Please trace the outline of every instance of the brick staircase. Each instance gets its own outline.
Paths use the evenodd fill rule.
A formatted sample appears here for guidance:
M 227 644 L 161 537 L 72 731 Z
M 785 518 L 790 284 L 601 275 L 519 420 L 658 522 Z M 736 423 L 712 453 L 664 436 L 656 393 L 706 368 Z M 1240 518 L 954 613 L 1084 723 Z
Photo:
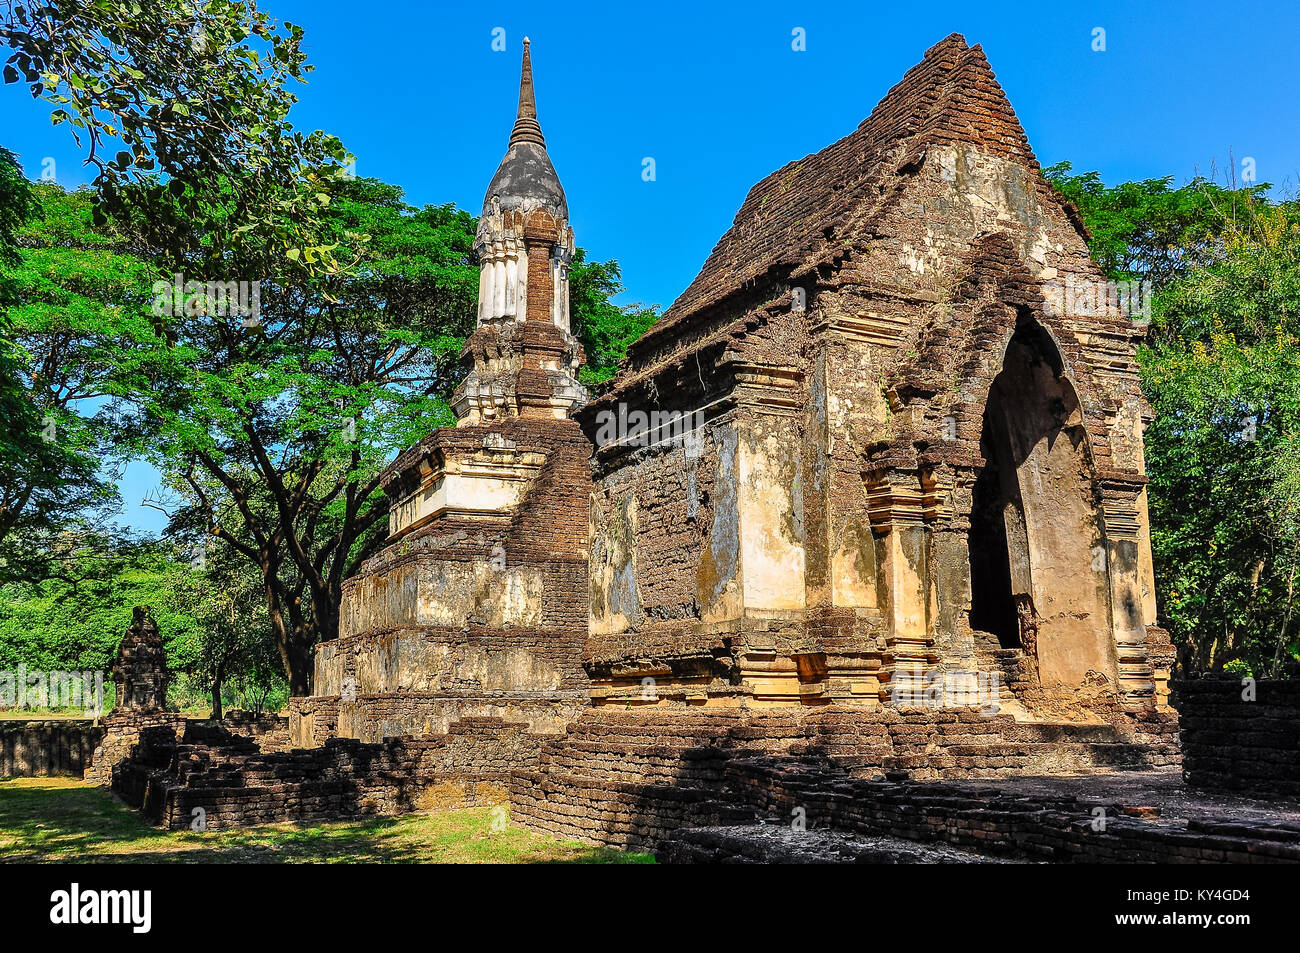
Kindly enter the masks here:
M 314 824 L 368 816 L 392 816 L 423 808 L 479 806 L 504 802 L 510 769 L 533 762 L 541 738 L 526 731 L 525 725 L 478 717 L 453 723 L 446 734 L 366 743 L 351 739 L 335 739 L 318 748 L 264 752 L 252 738 L 232 733 L 217 725 L 190 722 L 181 738 L 170 728 L 145 729 L 130 757 L 114 769 L 113 788 L 129 805 L 140 809 L 151 822 L 169 829 L 188 829 L 201 817 L 205 829 L 214 830 L 282 822 Z

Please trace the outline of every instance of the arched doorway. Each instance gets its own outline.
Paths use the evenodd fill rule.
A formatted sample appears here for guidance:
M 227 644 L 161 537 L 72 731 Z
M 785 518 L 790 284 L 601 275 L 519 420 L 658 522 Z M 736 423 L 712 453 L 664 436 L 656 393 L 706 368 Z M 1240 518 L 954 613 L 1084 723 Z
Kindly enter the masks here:
M 1061 356 L 1047 332 L 1024 310 L 1005 352 L 1003 367 L 991 385 L 985 407 L 980 449 L 987 464 L 974 484 L 969 539 L 972 628 L 995 634 L 1003 647 L 1020 647 L 1036 658 L 1043 685 L 1079 685 L 1090 672 L 1101 672 L 1113 682 L 1116 665 L 1109 623 L 1109 589 L 1103 545 L 1091 492 L 1092 471 L 1077 393 L 1064 375 Z

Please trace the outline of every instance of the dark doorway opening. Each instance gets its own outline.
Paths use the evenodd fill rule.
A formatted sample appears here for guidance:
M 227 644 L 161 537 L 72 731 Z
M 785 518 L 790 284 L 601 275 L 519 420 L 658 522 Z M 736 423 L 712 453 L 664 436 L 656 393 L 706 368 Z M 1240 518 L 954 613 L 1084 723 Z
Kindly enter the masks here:
M 971 626 L 995 635 L 1003 648 L 1018 648 L 1035 661 L 1043 684 L 1079 685 L 1092 671 L 1116 677 L 1108 584 L 1093 561 L 1093 548 L 1101 537 L 1096 511 L 1086 432 L 1077 393 L 1065 375 L 1061 355 L 1051 337 L 1027 309 L 1019 309 L 1017 327 L 1006 348 L 1001 369 L 990 386 L 984 410 L 980 449 L 986 465 L 975 481 L 968 541 L 971 573 Z
M 972 628 L 995 634 L 1003 648 L 1020 648 L 1020 624 L 1012 587 L 1011 560 L 1007 528 L 1008 507 L 1014 509 L 1013 519 L 1017 519 L 1019 503 L 1015 469 L 1005 431 L 999 389 L 995 383 L 987 400 L 981 437 L 981 454 L 987 462 L 975 483 L 968 541 L 972 596 L 970 622 Z

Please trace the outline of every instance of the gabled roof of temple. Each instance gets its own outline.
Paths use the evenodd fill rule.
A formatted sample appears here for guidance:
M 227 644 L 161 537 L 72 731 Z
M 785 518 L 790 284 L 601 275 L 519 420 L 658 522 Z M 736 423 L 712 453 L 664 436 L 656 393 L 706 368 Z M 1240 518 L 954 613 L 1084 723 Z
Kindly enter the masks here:
M 559 219 L 568 220 L 567 200 L 557 174 L 546 151 L 544 138 L 537 116 L 530 52 L 530 40 L 525 37 L 517 115 L 506 152 L 486 192 L 483 216 L 493 213 L 493 198 L 498 199 L 498 210 L 517 209 L 526 212 L 536 208 L 544 208 Z
M 910 172 L 923 161 L 925 146 L 954 143 L 973 144 L 984 152 L 1039 168 L 1026 136 L 979 45 L 971 47 L 955 32 L 928 50 L 921 61 L 904 75 L 855 131 L 817 153 L 787 164 L 752 187 L 730 228 L 718 242 L 696 278 L 659 321 L 631 349 L 633 359 L 662 343 L 664 333 L 680 325 L 685 318 L 719 301 L 773 269 L 786 268 L 798 273 L 839 257 L 846 240 L 867 230 L 886 210 L 891 197 L 890 180 Z

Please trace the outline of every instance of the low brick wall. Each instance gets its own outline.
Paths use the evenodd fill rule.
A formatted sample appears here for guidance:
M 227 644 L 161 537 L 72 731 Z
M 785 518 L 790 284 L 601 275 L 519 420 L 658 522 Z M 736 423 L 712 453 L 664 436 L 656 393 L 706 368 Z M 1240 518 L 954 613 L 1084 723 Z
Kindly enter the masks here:
M 150 821 L 170 829 L 186 829 L 201 815 L 207 831 L 281 822 L 312 824 L 371 816 L 393 816 L 416 810 L 439 810 L 505 804 L 511 769 L 534 766 L 542 737 L 526 732 L 526 726 L 487 717 L 455 722 L 445 734 L 368 743 L 350 739 L 332 739 L 321 747 L 272 752 L 260 750 L 258 741 L 211 723 L 189 722 L 180 738 L 174 729 L 161 725 L 142 731 L 130 759 L 115 766 L 112 787 L 127 804 L 140 809 Z
M 1293 819 L 1270 823 L 1198 818 L 1157 822 L 1146 816 L 1148 808 L 1116 802 L 1102 805 L 1107 823 L 1097 825 L 1097 801 L 1072 795 L 1035 794 L 936 782 L 885 782 L 838 776 L 823 765 L 776 759 L 734 760 L 727 768 L 727 786 L 733 800 L 751 810 L 755 817 L 779 818 L 785 826 L 796 809 L 805 813 L 808 827 L 913 841 L 923 845 L 941 845 L 998 857 L 1064 863 L 1300 863 L 1300 848 Z M 738 845 L 755 837 L 743 828 L 733 828 L 727 837 L 707 837 L 687 831 L 673 831 L 657 852 L 661 862 L 716 862 L 732 860 L 744 852 Z
M 218 725 L 233 734 L 245 736 L 256 742 L 259 749 L 264 753 L 290 750 L 293 746 L 290 738 L 288 717 L 272 713 L 264 713 L 255 715 L 250 712 L 236 710 L 228 712 Z
M 1181 715 L 1181 739 L 1184 755 L 1184 775 L 1188 785 L 1199 788 L 1300 800 L 1300 680 L 1255 680 L 1253 700 L 1247 700 L 1247 689 L 1240 679 L 1202 679 L 1175 682 L 1173 699 Z
M 295 747 L 317 747 L 334 738 L 351 738 L 374 743 L 393 737 L 446 733 L 451 725 L 464 719 L 491 718 L 527 724 L 533 732 L 557 734 L 589 707 L 586 692 L 522 693 L 443 693 L 403 691 L 399 693 L 357 696 L 355 700 L 345 702 L 339 695 L 290 698 L 288 736 Z
M 116 710 L 104 719 L 101 739 L 85 769 L 84 778 L 89 784 L 108 785 L 112 783 L 115 768 L 130 757 L 143 731 L 160 726 L 176 731 L 180 731 L 186 722 L 184 716 L 176 713 L 161 711 L 148 712 L 131 710 L 123 711 Z
M 737 709 L 679 713 L 654 709 L 624 711 L 594 708 L 569 726 L 567 734 L 544 743 L 536 767 L 522 766 L 511 775 L 512 817 L 533 830 L 604 846 L 652 849 L 679 828 L 731 824 L 748 810 L 726 791 L 728 766 L 733 759 L 759 755 L 813 757 L 857 777 L 920 780 L 1045 776 L 1136 768 L 1170 768 L 1178 764 L 1176 715 L 1162 712 L 1134 719 L 1117 715 L 1117 724 L 1044 724 L 1015 722 L 1010 716 L 991 717 L 972 709 L 889 709 L 881 712 L 828 708 L 809 714 L 788 710 L 748 712 Z
M 104 729 L 89 719 L 48 719 L 24 721 L 0 719 L 0 777 L 82 776 L 91 763 L 92 755 L 104 736 Z

